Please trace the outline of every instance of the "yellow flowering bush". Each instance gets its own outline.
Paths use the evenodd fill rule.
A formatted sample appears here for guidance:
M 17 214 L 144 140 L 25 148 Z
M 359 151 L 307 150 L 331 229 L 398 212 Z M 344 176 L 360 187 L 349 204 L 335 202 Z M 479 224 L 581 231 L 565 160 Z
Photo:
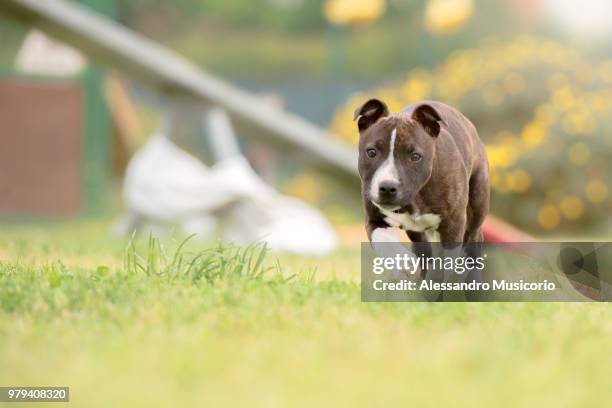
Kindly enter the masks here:
M 435 34 L 443 34 L 454 31 L 463 26 L 472 15 L 474 10 L 473 0 L 428 0 L 425 5 L 424 22 L 428 31 Z
M 385 0 L 326 0 L 323 6 L 323 13 L 327 20 L 332 23 L 338 25 L 355 25 L 368 23 L 381 17 L 385 10 L 386 6 Z
M 346 141 L 357 143 L 358 135 L 352 116 L 355 108 L 368 98 L 377 97 L 385 101 L 391 110 L 399 110 L 412 102 L 424 99 L 440 100 L 458 108 L 474 122 L 486 145 L 490 166 L 490 181 L 493 193 L 492 211 L 533 232 L 552 230 L 578 230 L 588 232 L 590 227 L 600 227 L 607 222 L 612 205 L 610 194 L 610 168 L 608 163 L 612 158 L 612 61 L 591 62 L 577 50 L 551 41 L 524 36 L 506 43 L 487 41 L 477 48 L 453 52 L 439 67 L 430 71 L 419 68 L 412 69 L 405 81 L 364 93 L 354 94 L 336 113 L 331 124 L 331 130 Z

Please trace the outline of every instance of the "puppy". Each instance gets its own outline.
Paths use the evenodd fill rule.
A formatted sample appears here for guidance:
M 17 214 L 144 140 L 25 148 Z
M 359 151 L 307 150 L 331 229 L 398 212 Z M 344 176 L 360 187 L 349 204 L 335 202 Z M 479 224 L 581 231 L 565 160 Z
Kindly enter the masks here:
M 358 166 L 366 215 L 366 228 L 370 241 L 376 241 L 380 233 L 391 226 L 404 229 L 412 242 L 479 243 L 483 240 L 482 225 L 489 208 L 488 163 L 484 147 L 473 124 L 457 110 L 441 102 L 425 101 L 410 105 L 399 113 L 390 113 L 385 103 L 377 99 L 370 99 L 357 109 L 354 116 L 360 133 Z

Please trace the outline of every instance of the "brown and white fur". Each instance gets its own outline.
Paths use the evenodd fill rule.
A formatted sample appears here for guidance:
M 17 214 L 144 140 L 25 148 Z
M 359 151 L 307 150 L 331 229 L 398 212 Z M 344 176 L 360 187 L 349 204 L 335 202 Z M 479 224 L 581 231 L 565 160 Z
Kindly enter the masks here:
M 383 230 L 390 227 L 398 227 L 404 230 L 412 242 L 440 241 L 444 243 L 460 243 L 483 242 L 482 225 L 489 208 L 488 163 L 484 147 L 473 124 L 457 110 L 440 102 L 426 101 L 413 104 L 398 113 L 390 113 L 385 103 L 377 99 L 370 99 L 355 111 L 360 135 L 359 146 L 359 172 L 362 184 L 362 194 L 366 216 L 366 228 L 370 241 L 379 239 Z

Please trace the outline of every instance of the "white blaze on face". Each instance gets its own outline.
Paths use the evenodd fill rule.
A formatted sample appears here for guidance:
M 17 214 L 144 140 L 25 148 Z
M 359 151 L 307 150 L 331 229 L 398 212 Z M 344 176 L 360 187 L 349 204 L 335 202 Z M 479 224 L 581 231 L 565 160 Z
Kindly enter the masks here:
M 394 150 L 397 131 L 395 127 L 391 133 L 390 142 L 389 155 L 379 168 L 376 171 L 372 179 L 370 187 L 370 196 L 374 201 L 378 201 L 379 185 L 384 182 L 398 182 L 398 174 L 394 159 Z

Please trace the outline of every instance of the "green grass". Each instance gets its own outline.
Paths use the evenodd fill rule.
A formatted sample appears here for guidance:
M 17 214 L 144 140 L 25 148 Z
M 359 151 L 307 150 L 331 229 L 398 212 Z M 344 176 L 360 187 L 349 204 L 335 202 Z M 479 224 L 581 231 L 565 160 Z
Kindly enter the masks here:
M 94 407 L 209 406 L 400 406 L 533 406 L 579 407 L 611 405 L 612 325 L 610 304 L 424 304 L 364 304 L 359 297 L 359 248 L 342 248 L 334 256 L 322 259 L 266 254 L 263 246 L 238 248 L 227 245 L 171 242 L 161 244 L 153 239 L 125 240 L 108 235 L 108 226 L 97 223 L 74 223 L 62 225 L 4 227 L 0 236 L 0 385 L 66 385 L 71 387 L 71 406 Z

